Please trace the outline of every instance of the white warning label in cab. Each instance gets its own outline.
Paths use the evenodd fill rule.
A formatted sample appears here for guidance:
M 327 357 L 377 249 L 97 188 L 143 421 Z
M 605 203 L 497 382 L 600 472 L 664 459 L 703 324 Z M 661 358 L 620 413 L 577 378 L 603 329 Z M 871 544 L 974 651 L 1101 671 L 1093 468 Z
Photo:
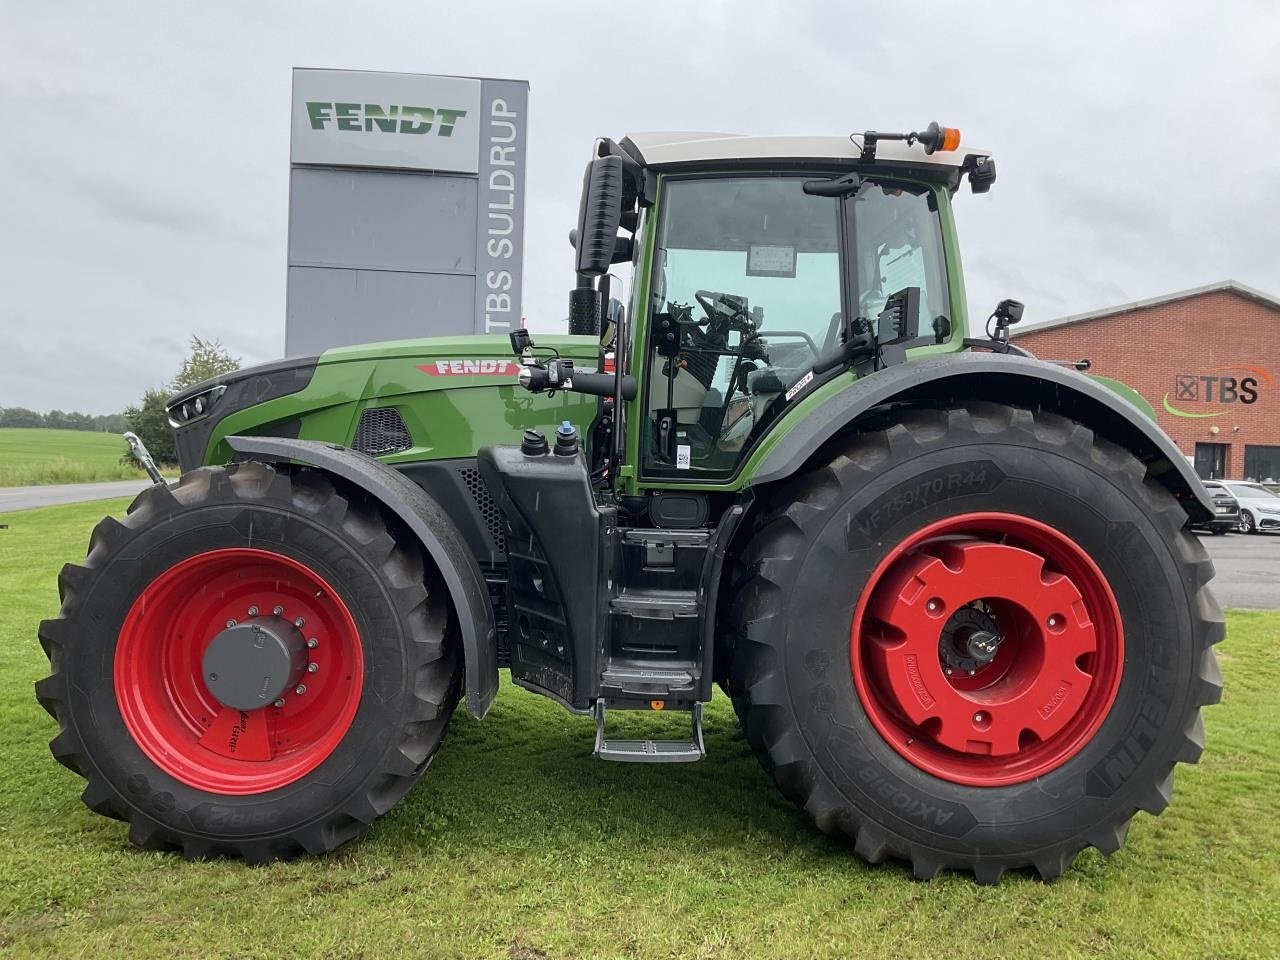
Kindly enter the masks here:
M 814 379 L 814 374 L 811 369 L 791 387 L 788 389 L 785 395 L 785 401 L 789 402 L 806 386 Z
M 676 457 L 676 468 L 680 470 L 686 470 L 690 469 L 691 461 L 691 446 L 683 444 L 677 446 Z

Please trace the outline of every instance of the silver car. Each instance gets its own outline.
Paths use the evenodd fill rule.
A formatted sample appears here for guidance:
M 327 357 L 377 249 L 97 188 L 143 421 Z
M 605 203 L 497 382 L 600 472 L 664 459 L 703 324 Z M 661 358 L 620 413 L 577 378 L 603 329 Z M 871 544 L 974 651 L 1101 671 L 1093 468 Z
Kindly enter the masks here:
M 1233 481 L 1221 481 L 1239 501 L 1240 511 L 1240 530 L 1245 533 L 1256 533 L 1280 530 L 1280 496 L 1258 483 Z

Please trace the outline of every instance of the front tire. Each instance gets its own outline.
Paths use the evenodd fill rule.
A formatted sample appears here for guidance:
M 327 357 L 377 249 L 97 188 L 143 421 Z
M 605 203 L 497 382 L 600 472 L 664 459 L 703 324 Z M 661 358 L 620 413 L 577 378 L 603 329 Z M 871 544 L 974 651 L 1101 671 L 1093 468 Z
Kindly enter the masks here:
M 131 841 L 150 849 L 178 849 L 190 859 L 229 855 L 257 863 L 328 851 L 361 834 L 413 786 L 437 748 L 459 694 L 459 661 L 445 586 L 410 535 L 358 491 L 342 491 L 322 472 L 282 471 L 253 462 L 193 470 L 173 486 L 155 485 L 136 498 L 123 522 L 109 517 L 95 527 L 84 566 L 67 565 L 59 577 L 62 611 L 39 628 L 52 673 L 37 684 L 37 697 L 60 724 L 51 748 L 55 758 L 88 780 L 82 799 L 93 811 L 128 822 Z M 246 673 L 239 689 L 228 687 L 229 672 L 264 641 L 289 653 L 287 668 Z M 229 653 L 221 669 L 208 658 L 218 637 Z M 254 701 L 229 707 L 237 695 Z
M 1044 878 L 1059 876 L 1086 845 L 1108 854 L 1117 849 L 1136 810 L 1159 813 L 1169 801 L 1173 764 L 1198 760 L 1202 745 L 1201 706 L 1218 700 L 1221 685 L 1211 646 L 1223 637 L 1222 615 L 1206 586 L 1213 568 L 1199 542 L 1184 530 L 1185 513 L 1134 457 L 1074 422 L 1047 413 L 977 403 L 954 409 L 911 411 L 849 440 L 829 461 L 778 490 L 739 562 L 743 573 L 727 616 L 728 686 L 751 746 L 782 789 L 825 831 L 850 837 L 858 853 L 872 862 L 898 856 L 926 879 L 944 868 L 969 870 L 982 882 L 995 882 L 1006 869 L 1031 866 Z
M 1241 512 L 1240 529 L 1241 533 L 1249 535 L 1259 533 L 1253 515 L 1246 510 Z

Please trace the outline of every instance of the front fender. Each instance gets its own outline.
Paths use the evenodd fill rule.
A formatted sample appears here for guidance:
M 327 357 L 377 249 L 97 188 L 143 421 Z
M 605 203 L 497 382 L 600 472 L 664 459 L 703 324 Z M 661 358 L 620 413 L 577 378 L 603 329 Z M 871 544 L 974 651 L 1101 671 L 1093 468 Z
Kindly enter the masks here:
M 440 571 L 448 589 L 460 629 L 464 650 L 467 711 L 479 720 L 485 715 L 495 698 L 498 686 L 496 632 L 485 580 L 474 557 L 455 523 L 423 489 L 394 469 L 374 459 L 341 446 L 323 442 L 270 437 L 229 437 L 226 441 L 240 458 L 277 462 L 294 462 L 320 469 L 362 489 L 398 516 L 419 540 L 423 548 Z
M 1147 466 L 1149 474 L 1173 493 L 1193 520 L 1205 521 L 1214 515 L 1213 503 L 1188 461 L 1168 435 L 1133 403 L 1088 377 L 1061 366 L 1026 357 L 991 353 L 967 352 L 934 357 L 896 365 L 858 379 L 813 410 L 773 444 L 751 477 L 752 486 L 784 480 L 802 467 L 826 441 L 848 429 L 861 415 L 897 402 L 982 400 L 1052 410 L 1082 423 L 1095 433 L 1131 451 Z

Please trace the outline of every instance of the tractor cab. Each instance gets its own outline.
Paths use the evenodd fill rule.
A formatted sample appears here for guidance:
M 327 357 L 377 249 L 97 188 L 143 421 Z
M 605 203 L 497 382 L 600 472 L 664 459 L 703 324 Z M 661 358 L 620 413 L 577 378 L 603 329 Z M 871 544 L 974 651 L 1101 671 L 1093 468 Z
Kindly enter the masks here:
M 675 760 L 702 756 L 698 708 L 711 694 L 717 583 L 724 551 L 754 493 L 742 482 L 748 466 L 811 397 L 919 354 L 959 351 L 966 327 L 963 286 L 956 261 L 950 199 L 965 174 L 979 193 L 991 187 L 995 166 L 986 154 L 958 151 L 958 132 L 932 124 L 924 133 L 833 138 L 760 138 L 705 134 L 640 134 L 599 142 L 586 171 L 577 229 L 572 233 L 578 281 L 570 296 L 571 333 L 603 335 L 602 349 L 616 353 L 613 373 L 586 370 L 541 351 L 525 330 L 511 334 L 524 388 L 534 392 L 577 391 L 601 396 L 600 415 L 580 457 L 576 438 L 527 436 L 522 445 L 482 448 L 479 466 L 508 523 L 508 579 L 512 676 L 517 682 L 598 717 L 597 755 L 616 759 Z M 612 709 L 685 709 L 694 713 L 692 741 L 679 743 L 611 741 L 604 735 L 604 711 Z M 607 323 L 615 269 L 632 269 L 630 308 Z M 557 585 L 569 569 L 573 584 L 598 583 L 601 602 Z
M 862 375 L 915 354 L 960 350 L 967 324 L 950 201 L 966 175 L 976 193 L 988 191 L 995 178 L 994 161 L 983 152 L 959 150 L 959 131 L 932 124 L 923 133 L 814 137 L 747 137 L 705 133 L 650 133 L 600 141 L 587 168 L 575 243 L 578 281 L 570 297 L 571 332 L 595 333 L 604 328 L 619 341 L 619 384 L 636 395 L 621 420 L 634 426 L 625 443 L 619 435 L 613 460 L 630 495 L 671 485 L 732 483 L 747 460 L 804 399 L 851 368 Z M 610 326 L 598 318 L 610 295 L 613 270 L 633 270 L 627 322 Z

